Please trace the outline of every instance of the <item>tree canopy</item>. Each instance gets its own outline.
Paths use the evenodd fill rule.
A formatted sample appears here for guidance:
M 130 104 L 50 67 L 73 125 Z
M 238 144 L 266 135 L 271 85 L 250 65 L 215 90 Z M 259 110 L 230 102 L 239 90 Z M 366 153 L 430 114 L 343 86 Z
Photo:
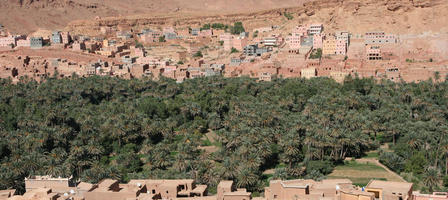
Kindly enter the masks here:
M 128 80 L 96 76 L 87 78 L 49 79 L 41 83 L 25 79 L 15 85 L 9 80 L 0 80 L 0 180 L 0 188 L 17 188 L 23 192 L 24 177 L 31 175 L 73 176 L 84 181 L 96 182 L 104 178 L 114 178 L 125 182 L 132 178 L 191 178 L 215 188 L 220 179 L 234 180 L 239 187 L 246 187 L 251 191 L 262 191 L 269 177 L 262 173 L 268 169 L 274 169 L 274 178 L 320 178 L 331 172 L 332 167 L 348 157 L 359 157 L 383 143 L 390 143 L 394 151 L 381 154 L 380 160 L 395 170 L 418 174 L 431 190 L 435 188 L 441 177 L 447 173 L 448 143 L 447 130 L 448 106 L 448 82 L 436 83 L 429 81 L 417 83 L 395 83 L 387 81 L 376 82 L 370 79 L 347 78 L 342 85 L 328 78 L 300 79 L 275 79 L 271 82 L 257 82 L 253 79 L 212 77 L 194 79 L 178 84 L 173 80 L 165 79 L 158 81 L 132 79 Z M 212 150 L 204 150 L 203 146 L 209 146 Z

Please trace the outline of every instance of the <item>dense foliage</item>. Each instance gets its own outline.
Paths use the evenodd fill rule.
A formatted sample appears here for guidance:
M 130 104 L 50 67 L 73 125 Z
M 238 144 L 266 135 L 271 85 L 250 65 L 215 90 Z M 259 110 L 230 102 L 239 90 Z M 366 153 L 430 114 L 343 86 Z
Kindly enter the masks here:
M 171 80 L 162 80 L 155 82 L 148 80 L 129 80 L 101 77 L 50 80 L 41 83 L 26 80 L 13 85 L 9 80 L 0 80 L 0 188 L 18 188 L 23 190 L 23 178 L 30 175 L 73 176 L 85 181 L 94 182 L 107 177 L 119 179 L 124 182 L 132 178 L 191 178 L 214 187 L 222 179 L 234 179 L 239 187 L 246 187 L 252 191 L 261 191 L 268 177 L 263 172 L 269 169 L 274 169 L 274 178 L 319 178 L 331 172 L 333 166 L 347 157 L 360 157 L 368 150 L 375 149 L 382 143 L 390 142 L 394 152 L 382 153 L 380 159 L 394 169 L 422 174 L 421 179 L 433 184 L 447 171 L 445 163 L 448 154 L 447 119 L 447 97 L 448 81 L 437 84 L 432 82 L 408 83 L 376 82 L 370 79 L 348 78 L 343 85 L 326 78 L 304 79 L 276 79 L 271 82 L 258 82 L 247 78 L 228 79 L 217 77 L 194 79 L 178 84 Z
M 243 26 L 242 22 L 235 22 L 233 26 L 230 27 L 230 33 L 236 35 L 240 34 L 241 33 L 245 32 L 245 28 Z

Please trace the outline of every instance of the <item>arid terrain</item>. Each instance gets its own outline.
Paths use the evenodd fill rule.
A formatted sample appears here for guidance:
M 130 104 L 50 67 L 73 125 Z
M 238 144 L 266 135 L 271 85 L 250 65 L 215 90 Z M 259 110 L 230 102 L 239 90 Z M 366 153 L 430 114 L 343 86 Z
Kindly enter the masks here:
M 302 5 L 302 3 L 309 0 L 283 0 L 279 1 L 271 0 L 264 0 L 260 1 L 250 0 L 243 1 L 235 0 L 192 0 L 188 1 L 178 0 L 133 0 L 129 1 L 117 0 L 36 0 L 1 0 L 0 7 L 0 23 L 9 27 L 11 31 L 16 31 L 20 33 L 27 33 L 42 28 L 51 29 L 62 28 L 69 22 L 75 20 L 88 20 L 93 19 L 97 16 L 102 17 L 110 17 L 144 15 L 148 14 L 161 16 L 162 15 L 182 13 L 182 15 L 189 14 L 223 14 L 249 12 Z
M 294 22 L 318 21 L 327 24 L 327 29 L 347 30 L 351 32 L 362 32 L 376 30 L 382 30 L 393 33 L 447 32 L 448 6 L 447 2 L 443 0 L 327 0 L 282 0 L 278 1 L 268 0 L 255 1 L 221 0 L 214 1 L 202 0 L 183 1 L 179 0 L 134 0 L 130 1 L 112 0 L 105 1 L 95 0 L 43 0 L 39 1 L 27 0 L 4 0 L 0 5 L 0 22 L 11 30 L 20 33 L 28 33 L 41 28 L 46 29 L 61 29 L 70 23 L 68 30 L 81 32 L 92 31 L 99 24 L 115 25 L 122 24 L 141 26 L 147 26 L 153 24 L 181 24 L 188 25 L 219 21 L 225 22 L 242 21 L 247 21 L 249 26 L 264 23 L 268 24 L 282 19 L 281 13 L 288 12 L 295 16 Z M 100 20 L 94 20 L 97 16 L 103 18 Z

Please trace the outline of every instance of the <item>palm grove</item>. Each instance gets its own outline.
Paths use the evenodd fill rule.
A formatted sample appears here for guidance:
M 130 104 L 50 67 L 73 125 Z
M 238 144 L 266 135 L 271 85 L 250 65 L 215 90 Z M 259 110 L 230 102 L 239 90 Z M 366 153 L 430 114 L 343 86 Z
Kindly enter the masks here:
M 0 80 L 0 189 L 17 188 L 23 192 L 23 178 L 30 175 L 72 176 L 83 181 L 96 182 L 104 178 L 113 178 L 125 182 L 133 178 L 192 178 L 213 188 L 222 179 L 233 179 L 239 187 L 245 187 L 256 193 L 261 192 L 269 178 L 308 178 L 319 179 L 330 173 L 335 165 L 341 164 L 346 157 L 359 157 L 385 143 L 390 143 L 391 151 L 381 152 L 380 161 L 400 173 L 406 173 L 411 181 L 424 183 L 422 187 L 430 190 L 443 189 L 442 181 L 447 174 L 448 152 L 448 91 L 448 82 L 394 83 L 387 81 L 376 82 L 371 79 L 348 78 L 341 85 L 328 78 L 303 79 L 276 79 L 271 82 L 260 82 L 247 78 L 236 78 L 228 79 L 217 77 L 188 80 L 181 84 L 165 79 L 155 82 L 148 80 L 127 80 L 103 77 L 75 78 L 70 79 L 49 79 L 41 84 L 27 79 L 13 85 L 10 80 Z M 215 133 L 217 140 L 212 142 L 206 137 L 207 133 Z M 199 146 L 213 146 L 215 151 L 204 151 Z M 274 168 L 273 177 L 262 172 Z

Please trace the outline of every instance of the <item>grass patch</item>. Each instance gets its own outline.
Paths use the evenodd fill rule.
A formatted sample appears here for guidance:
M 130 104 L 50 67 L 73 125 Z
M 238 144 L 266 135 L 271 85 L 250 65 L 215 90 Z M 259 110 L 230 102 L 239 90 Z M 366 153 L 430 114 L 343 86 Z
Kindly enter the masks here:
M 344 164 L 336 166 L 332 173 L 328 175 L 328 179 L 348 179 L 352 181 L 354 185 L 361 186 L 365 186 L 369 181 L 373 179 L 379 180 L 400 181 L 397 178 L 388 172 L 383 168 L 373 163 L 361 163 L 354 161 L 345 161 Z
M 372 163 L 360 163 L 353 161 L 348 161 L 350 162 L 345 162 L 344 165 L 340 165 L 335 168 L 335 170 L 354 170 L 367 171 L 365 170 L 372 171 L 387 171 L 381 167 L 376 165 Z
M 362 158 L 378 158 L 379 157 L 379 153 L 376 151 L 371 151 L 373 152 L 369 152 Z
M 208 139 L 204 139 L 206 140 L 202 140 L 202 146 L 212 146 L 212 142 Z

